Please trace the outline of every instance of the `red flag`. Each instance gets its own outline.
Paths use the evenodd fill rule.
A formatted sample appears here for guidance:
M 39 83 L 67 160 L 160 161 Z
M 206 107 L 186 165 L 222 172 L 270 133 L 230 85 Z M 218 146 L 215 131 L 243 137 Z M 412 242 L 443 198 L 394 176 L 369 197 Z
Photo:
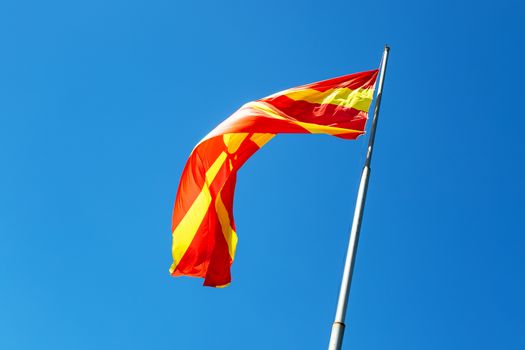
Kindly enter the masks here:
M 204 285 L 218 287 L 228 285 L 231 280 L 230 269 L 235 253 L 237 238 L 233 216 L 233 198 L 237 172 L 247 159 L 278 133 L 317 133 L 328 134 L 345 139 L 354 139 L 363 134 L 371 103 L 378 70 L 372 70 L 331 79 L 286 90 L 246 104 L 208 134 L 193 150 L 182 173 L 174 208 L 172 222 L 173 243 L 172 247 L 173 263 L 169 272 L 174 276 L 184 275 L 205 278 Z

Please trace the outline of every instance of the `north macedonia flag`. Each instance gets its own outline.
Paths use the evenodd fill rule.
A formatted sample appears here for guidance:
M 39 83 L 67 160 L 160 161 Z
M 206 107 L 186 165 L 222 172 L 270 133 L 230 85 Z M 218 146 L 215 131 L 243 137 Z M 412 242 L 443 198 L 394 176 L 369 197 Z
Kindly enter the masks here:
M 355 139 L 364 132 L 378 71 L 371 70 L 292 88 L 246 104 L 219 125 L 198 143 L 190 155 L 182 174 L 175 202 L 172 220 L 172 249 L 173 263 L 170 269 L 171 276 L 185 275 L 204 278 L 204 285 L 218 287 L 228 285 L 231 280 L 230 268 L 234 258 L 238 240 L 233 215 L 233 202 L 237 171 L 258 150 L 277 134 L 290 133 L 328 134 L 345 139 Z

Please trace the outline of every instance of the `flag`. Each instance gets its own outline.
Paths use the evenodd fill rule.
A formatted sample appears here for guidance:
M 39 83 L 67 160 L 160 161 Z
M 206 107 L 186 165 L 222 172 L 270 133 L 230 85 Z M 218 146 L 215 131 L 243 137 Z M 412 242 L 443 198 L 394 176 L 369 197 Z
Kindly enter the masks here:
M 378 70 L 371 70 L 292 88 L 246 104 L 219 125 L 200 141 L 192 151 L 183 171 L 175 201 L 172 219 L 172 249 L 173 263 L 169 272 L 174 276 L 184 275 L 204 278 L 204 285 L 218 287 L 228 285 L 231 280 L 230 268 L 234 258 L 238 238 L 233 217 L 233 202 L 237 171 L 259 149 L 278 133 L 300 133 L 327 134 L 346 139 L 356 139 L 364 131 Z

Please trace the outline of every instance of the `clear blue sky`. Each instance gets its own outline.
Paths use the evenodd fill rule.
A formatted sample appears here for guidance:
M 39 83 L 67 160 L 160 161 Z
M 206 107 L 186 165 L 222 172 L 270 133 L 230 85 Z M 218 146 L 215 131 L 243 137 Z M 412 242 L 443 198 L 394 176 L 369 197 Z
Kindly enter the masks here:
M 240 240 L 231 288 L 221 289 L 202 288 L 202 280 L 170 277 L 168 271 L 171 261 L 171 212 L 180 174 L 191 149 L 202 137 L 243 103 L 295 85 L 378 67 L 384 43 L 392 46 L 368 198 L 349 308 L 344 349 L 525 349 L 525 239 L 523 225 L 525 192 L 523 86 L 523 40 L 525 11 L 519 1 L 277 1 L 5 1 L 0 4 L 0 349 L 40 349 L 326 349 L 334 313 L 366 138 L 354 142 L 318 135 L 280 135 L 256 154 L 239 173 L 234 211 Z

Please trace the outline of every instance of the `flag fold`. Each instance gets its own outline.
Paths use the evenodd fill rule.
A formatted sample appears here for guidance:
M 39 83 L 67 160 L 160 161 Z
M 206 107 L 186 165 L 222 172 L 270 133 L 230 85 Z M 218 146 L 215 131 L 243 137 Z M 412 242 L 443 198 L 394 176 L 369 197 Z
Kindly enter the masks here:
M 371 70 L 292 88 L 246 104 L 214 129 L 198 143 L 191 153 L 182 174 L 174 206 L 172 221 L 172 249 L 173 263 L 169 272 L 174 276 L 184 275 L 204 278 L 204 285 L 218 287 L 228 285 L 231 280 L 230 268 L 234 259 L 237 242 L 237 235 L 233 217 L 233 201 L 237 170 L 259 149 L 278 133 L 300 133 L 327 134 L 346 139 L 355 139 L 364 132 L 369 108 L 371 104 L 378 70 Z

